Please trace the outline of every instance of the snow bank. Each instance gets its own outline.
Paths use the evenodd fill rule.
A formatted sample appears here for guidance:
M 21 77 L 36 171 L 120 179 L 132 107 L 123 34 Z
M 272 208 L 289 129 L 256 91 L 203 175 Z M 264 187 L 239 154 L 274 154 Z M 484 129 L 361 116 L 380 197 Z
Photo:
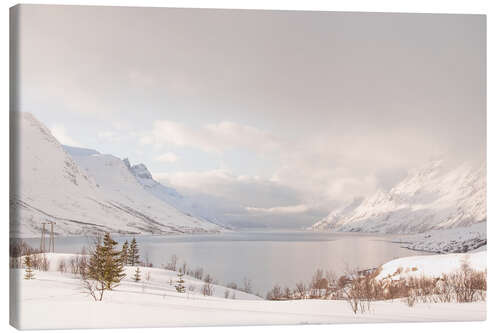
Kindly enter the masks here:
M 443 274 L 453 273 L 459 269 L 464 261 L 468 262 L 471 268 L 477 270 L 485 270 L 487 265 L 486 255 L 486 251 L 467 254 L 448 254 L 424 256 L 415 256 L 396 259 L 382 265 L 379 273 L 376 278 L 380 280 L 387 278 L 396 279 L 403 277 L 439 277 Z

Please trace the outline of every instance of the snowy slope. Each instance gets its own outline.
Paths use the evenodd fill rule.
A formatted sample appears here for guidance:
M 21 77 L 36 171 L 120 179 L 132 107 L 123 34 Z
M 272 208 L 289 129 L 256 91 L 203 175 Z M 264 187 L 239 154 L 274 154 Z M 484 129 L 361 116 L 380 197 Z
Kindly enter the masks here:
M 224 224 L 219 218 L 216 213 L 211 210 L 210 208 L 203 204 L 186 196 L 182 195 L 173 188 L 168 187 L 155 180 L 145 165 L 143 163 L 131 166 L 127 158 L 124 161 L 129 167 L 131 171 L 146 190 L 157 198 L 187 214 L 202 220 L 221 225 Z
M 468 164 L 464 164 L 452 169 L 445 167 L 443 161 L 434 161 L 422 168 L 411 172 L 405 179 L 389 191 L 380 190 L 372 196 L 362 200 L 356 199 L 351 205 L 334 211 L 311 227 L 320 230 L 328 229 L 343 231 L 381 232 L 386 233 L 415 233 L 427 231 L 433 229 L 443 229 L 469 226 L 476 223 L 486 221 L 486 169 L 484 165 L 477 167 Z
M 218 226 L 189 216 L 157 199 L 144 190 L 121 160 L 109 155 L 90 155 L 82 150 L 78 151 L 80 158 L 100 156 L 89 160 L 89 170 L 82 169 L 52 135 L 49 130 L 29 113 L 16 113 L 18 130 L 15 174 L 14 179 L 14 190 L 11 197 L 11 205 L 13 212 L 11 223 L 11 235 L 27 237 L 40 235 L 41 222 L 56 221 L 55 232 L 62 235 L 79 234 L 100 230 L 105 231 L 127 233 L 146 233 L 153 234 L 195 232 L 211 232 L 221 230 Z M 90 175 L 88 171 L 99 171 Z
M 147 283 L 149 288 L 171 292 L 177 293 L 175 290 L 175 283 L 178 279 L 178 272 L 162 268 L 150 267 L 144 267 L 140 266 L 140 274 L 143 283 Z M 61 264 L 65 265 L 67 269 L 66 277 L 77 279 L 80 277 L 71 273 L 70 266 L 70 261 L 82 256 L 82 254 L 60 253 L 44 253 L 43 256 L 47 259 L 48 265 L 47 272 L 52 272 L 61 275 L 60 268 Z M 220 285 L 214 282 L 213 287 L 213 297 L 224 298 L 225 291 L 228 291 L 230 296 L 234 295 L 235 299 L 246 300 L 262 300 L 261 297 L 239 290 Z M 194 294 L 201 294 L 201 289 L 205 282 L 185 274 L 183 277 L 186 289 L 190 286 L 195 287 L 190 291 Z M 127 266 L 123 267 L 126 277 L 119 283 L 122 285 L 137 285 L 140 283 L 135 282 L 133 278 L 137 266 Z M 35 275 L 44 274 L 40 271 L 35 271 Z M 20 262 L 24 263 L 24 256 L 20 258 Z
M 152 196 L 170 206 L 175 208 L 186 215 L 201 221 L 220 225 L 219 221 L 212 212 L 202 205 L 194 200 L 180 194 L 173 188 L 168 187 L 156 181 L 150 172 L 144 164 L 131 165 L 127 158 L 122 160 L 111 155 L 101 154 L 95 150 L 64 145 L 63 148 L 71 155 L 78 165 L 91 175 L 95 179 L 99 179 L 100 184 L 106 184 L 105 189 L 113 187 L 116 191 L 123 192 L 127 186 L 133 185 L 126 191 L 135 193 L 138 191 L 142 193 L 145 191 L 149 193 L 148 197 Z M 137 182 L 143 187 L 143 191 L 137 189 Z M 136 179 L 132 180 L 131 175 Z
M 175 228 L 182 232 L 213 230 L 218 230 L 217 226 L 205 220 L 199 219 L 189 214 L 182 212 L 166 201 L 160 199 L 149 191 L 139 182 L 134 173 L 132 173 L 128 163 L 115 156 L 103 154 L 72 156 L 77 164 L 94 179 L 96 180 L 108 197 L 135 211 L 139 212 L 148 216 L 157 221 L 161 221 L 168 220 L 175 221 Z
M 71 156 L 84 156 L 96 154 L 100 154 L 99 152 L 93 149 L 89 149 L 85 148 L 68 146 L 67 145 L 63 145 L 63 149 Z
M 486 270 L 487 264 L 487 260 L 486 251 L 482 251 L 477 253 L 465 254 L 449 254 L 425 256 L 415 256 L 396 259 L 389 262 L 381 266 L 380 271 L 376 278 L 379 280 L 389 278 L 394 280 L 402 278 L 415 277 L 440 277 L 444 274 L 449 274 L 458 271 L 463 263 L 467 263 L 471 269 L 481 271 Z

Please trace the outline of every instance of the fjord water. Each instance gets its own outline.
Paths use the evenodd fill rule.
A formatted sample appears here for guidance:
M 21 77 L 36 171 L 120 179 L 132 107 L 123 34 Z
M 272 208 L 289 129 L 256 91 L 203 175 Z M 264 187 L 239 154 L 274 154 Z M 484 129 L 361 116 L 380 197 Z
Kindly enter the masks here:
M 276 283 L 294 288 L 296 282 L 308 283 L 317 268 L 333 271 L 338 274 L 342 274 L 348 269 L 365 269 L 372 268 L 396 258 L 415 255 L 423 255 L 424 253 L 401 248 L 397 243 L 399 236 L 353 233 L 344 233 L 279 230 L 243 231 L 214 234 L 181 235 L 171 236 L 136 236 L 142 261 L 146 259 L 157 267 L 165 265 L 174 253 L 178 258 L 178 267 L 185 261 L 191 269 L 201 267 L 221 284 L 234 282 L 241 286 L 245 277 L 251 280 L 253 291 L 265 295 Z M 67 253 L 79 253 L 83 246 L 87 246 L 93 241 L 88 237 L 55 237 L 56 252 Z M 37 248 L 40 244 L 40 239 L 33 238 L 25 240 L 32 246 Z M 120 244 L 126 240 L 130 241 L 132 236 L 114 237 Z

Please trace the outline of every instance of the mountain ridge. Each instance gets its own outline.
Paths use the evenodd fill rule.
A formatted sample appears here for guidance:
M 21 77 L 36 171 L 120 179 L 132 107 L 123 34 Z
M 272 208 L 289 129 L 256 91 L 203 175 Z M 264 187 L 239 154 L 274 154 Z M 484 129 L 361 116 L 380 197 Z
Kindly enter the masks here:
M 456 167 L 450 169 L 442 160 L 435 160 L 418 169 L 414 169 L 400 182 L 388 191 L 380 190 L 364 199 L 332 211 L 329 215 L 313 225 L 310 229 L 319 230 L 352 231 L 390 233 L 417 233 L 437 229 L 446 229 L 469 226 L 473 224 L 486 221 L 486 167 L 484 163 L 478 166 L 467 163 L 463 163 Z
M 49 129 L 35 118 L 31 113 L 13 113 L 16 130 L 14 161 L 13 189 L 10 200 L 11 210 L 10 232 L 12 237 L 30 237 L 39 235 L 43 222 L 56 221 L 55 232 L 59 235 L 79 235 L 101 231 L 128 234 L 160 234 L 206 232 L 218 232 L 222 230 L 220 226 L 188 215 L 162 201 L 145 191 L 122 160 L 111 155 L 104 155 L 90 149 L 76 148 L 72 150 L 74 156 L 70 155 L 52 134 Z M 107 170 L 102 175 L 93 171 L 100 170 Z M 89 161 L 90 164 L 82 166 L 82 160 Z

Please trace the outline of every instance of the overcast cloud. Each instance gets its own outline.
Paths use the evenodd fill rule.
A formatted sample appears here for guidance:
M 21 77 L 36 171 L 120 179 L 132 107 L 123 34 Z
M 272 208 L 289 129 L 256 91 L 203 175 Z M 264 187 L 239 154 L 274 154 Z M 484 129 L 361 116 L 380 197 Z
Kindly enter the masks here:
M 486 18 L 478 15 L 376 14 L 358 13 L 251 11 L 51 6 L 22 6 L 20 19 L 20 100 L 16 109 L 31 112 L 49 127 L 61 143 L 83 146 L 130 159 L 132 163 L 145 163 L 156 178 L 184 193 L 203 198 L 234 223 L 297 227 L 309 225 L 338 205 L 392 186 L 410 170 L 439 155 L 454 162 L 486 159 Z

